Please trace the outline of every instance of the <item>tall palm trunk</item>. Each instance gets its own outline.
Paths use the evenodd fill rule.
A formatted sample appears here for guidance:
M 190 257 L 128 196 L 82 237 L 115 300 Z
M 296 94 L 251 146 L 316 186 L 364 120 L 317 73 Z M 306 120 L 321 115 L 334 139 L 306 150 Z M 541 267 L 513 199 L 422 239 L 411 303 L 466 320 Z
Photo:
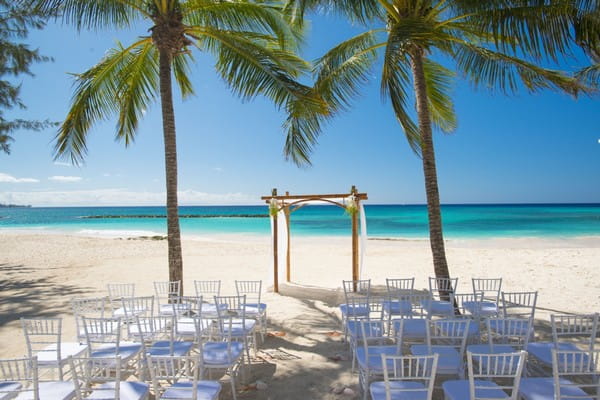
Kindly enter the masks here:
M 423 62 L 423 49 L 417 47 L 411 51 L 411 67 L 413 76 L 416 99 L 416 104 L 421 142 L 421 149 L 427 201 L 430 242 L 433 256 L 434 270 L 436 277 L 441 278 L 450 276 L 445 253 L 445 248 L 442 229 L 442 223 L 437 176 L 433 143 L 431 120 L 427 96 L 427 90 Z
M 172 93 L 171 72 L 171 54 L 166 48 L 159 48 L 159 66 L 160 88 L 163 128 L 165 155 L 165 161 L 167 206 L 168 249 L 169 281 L 181 281 L 180 292 L 183 293 L 183 267 L 178 208 L 178 201 L 177 192 L 178 188 L 177 167 L 176 133 Z

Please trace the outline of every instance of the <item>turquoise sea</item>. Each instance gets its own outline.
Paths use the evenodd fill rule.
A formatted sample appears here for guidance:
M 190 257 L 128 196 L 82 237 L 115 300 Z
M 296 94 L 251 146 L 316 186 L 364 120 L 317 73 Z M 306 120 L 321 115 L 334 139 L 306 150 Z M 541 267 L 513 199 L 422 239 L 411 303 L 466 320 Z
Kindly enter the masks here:
M 445 236 L 449 238 L 524 237 L 571 237 L 600 235 L 600 204 L 513 204 L 487 205 L 444 205 L 442 209 Z M 0 231 L 21 231 L 108 236 L 145 236 L 166 234 L 166 210 L 162 207 L 60 207 L 54 208 L 28 207 L 24 208 L 0 208 Z M 206 236 L 229 233 L 267 235 L 271 234 L 267 206 L 190 206 L 180 208 L 182 234 L 190 236 Z M 396 238 L 423 238 L 428 236 L 426 205 L 365 205 L 368 233 L 369 237 Z M 291 230 L 293 235 L 338 236 L 350 236 L 350 218 L 341 208 L 323 205 L 312 205 L 301 208 L 292 214 Z

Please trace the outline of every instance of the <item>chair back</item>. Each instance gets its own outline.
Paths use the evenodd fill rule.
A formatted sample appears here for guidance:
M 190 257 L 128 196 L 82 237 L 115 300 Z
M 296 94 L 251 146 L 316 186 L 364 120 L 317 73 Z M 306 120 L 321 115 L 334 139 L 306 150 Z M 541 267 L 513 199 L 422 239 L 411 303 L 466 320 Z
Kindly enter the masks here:
M 137 328 L 136 337 L 141 343 L 149 343 L 166 340 L 173 344 L 174 340 L 175 322 L 175 317 L 162 315 L 163 316 L 135 316 L 135 324 Z
M 401 398 L 431 400 L 433 392 L 438 360 L 438 354 L 423 356 L 412 356 L 392 355 L 382 354 L 383 374 L 386 400 Z M 396 385 L 392 382 L 404 382 L 417 384 Z
M 365 280 L 342 280 L 344 293 L 346 304 L 350 298 L 358 297 L 369 298 L 371 289 L 371 282 L 370 278 Z
M 90 298 L 76 298 L 71 300 L 71 304 L 77 329 L 77 337 L 79 341 L 85 341 L 85 334 L 81 320 L 82 316 L 103 318 L 106 308 L 106 298 L 102 297 L 94 297 Z
M 198 391 L 197 386 L 199 378 L 202 374 L 202 365 L 200 356 L 148 356 L 148 362 L 152 384 L 156 398 L 183 399 L 197 400 L 198 396 Z M 168 389 L 169 393 L 168 396 L 163 396 Z
M 181 281 L 179 280 L 177 281 L 154 281 L 153 283 L 157 302 L 160 304 L 166 304 L 170 302 L 171 298 L 183 295 L 181 294 Z
M 456 291 L 458 280 L 458 278 L 429 277 L 429 290 L 434 300 L 448 301 L 452 302 L 453 300 L 452 296 Z
M 196 296 L 201 296 L 208 301 L 214 299 L 214 296 L 220 296 L 221 280 L 194 280 L 194 284 L 195 288 Z
M 497 304 L 499 303 L 500 294 L 502 285 L 502 278 L 472 278 L 472 285 L 474 293 L 478 292 L 482 292 L 485 300 L 491 301 Z
M 484 299 L 484 294 L 481 290 L 477 292 L 469 293 L 456 293 L 452 295 L 455 304 L 461 316 L 466 316 L 478 319 L 482 318 L 481 309 L 482 303 Z
M 236 296 L 215 296 L 214 299 L 216 307 L 218 318 L 221 319 L 229 316 L 233 316 L 234 318 L 239 319 L 245 320 L 246 316 L 245 306 L 246 302 L 246 295 L 238 295 Z
M 551 314 L 551 319 L 552 333 L 554 344 L 566 340 L 576 341 L 578 345 L 582 347 L 582 350 L 589 350 L 593 349 L 596 337 L 598 326 L 598 313 L 594 314 Z
M 458 354 L 459 365 L 457 365 L 457 370 L 459 375 L 463 375 L 464 367 L 463 363 L 466 345 L 469 334 L 469 329 L 471 320 L 467 318 L 461 318 L 457 319 L 445 319 L 429 320 L 426 326 L 426 342 L 428 349 L 428 353 L 431 354 L 435 352 L 435 348 L 454 348 Z M 445 361 L 446 357 L 454 357 L 450 354 L 444 353 L 440 355 L 440 364 L 445 365 Z
M 554 390 L 556 395 L 555 400 L 572 400 L 576 399 L 585 400 L 600 400 L 600 350 L 580 351 L 560 351 L 552 348 L 552 359 Z
M 501 292 L 503 316 L 506 318 L 522 318 L 534 320 L 537 300 L 537 290 L 532 292 Z
M 247 281 L 239 280 L 235 280 L 235 284 L 236 290 L 238 296 L 246 295 L 246 302 L 259 304 L 261 298 L 262 280 L 245 280 Z
M 411 278 L 386 278 L 386 283 L 387 293 L 389 297 L 394 298 L 403 298 L 413 293 L 414 287 L 414 283 L 415 277 Z
M 117 354 L 113 357 L 96 357 L 92 358 L 86 357 L 69 357 L 69 362 L 75 388 L 75 393 L 77 400 L 82 400 L 88 397 L 99 399 L 120 399 L 120 388 L 122 379 L 121 368 L 121 359 Z M 104 385 L 107 383 L 114 383 L 110 385 Z
M 37 356 L 46 359 L 43 355 L 44 353 L 56 358 L 57 363 L 62 360 L 61 353 L 61 346 L 62 318 L 37 318 L 33 319 L 27 318 L 21 318 L 21 323 L 26 342 L 29 357 Z
M 120 301 L 121 298 L 126 297 L 133 297 L 135 294 L 135 283 L 108 283 L 107 286 L 108 295 L 111 301 L 115 300 Z
M 118 347 L 121 339 L 121 318 L 90 318 L 83 316 L 82 321 L 90 354 L 99 347 L 108 344 L 115 345 L 115 351 L 118 351 Z
M 518 352 L 497 354 L 476 354 L 469 351 L 467 355 L 468 372 L 470 400 L 487 400 L 494 399 L 517 400 L 520 381 L 524 365 L 526 361 L 527 352 L 522 350 Z M 488 382 L 491 381 L 495 383 L 495 387 L 490 387 Z M 502 397 L 496 396 L 502 392 Z M 505 397 L 508 393 L 509 397 Z
M 38 368 L 36 356 L 29 358 L 0 359 L 0 399 L 11 399 L 18 396 L 35 400 L 39 400 Z
M 488 342 L 489 346 L 493 349 L 495 345 L 508 345 L 519 350 L 525 350 L 532 334 L 532 322 L 530 319 L 516 318 L 488 318 L 486 322 Z

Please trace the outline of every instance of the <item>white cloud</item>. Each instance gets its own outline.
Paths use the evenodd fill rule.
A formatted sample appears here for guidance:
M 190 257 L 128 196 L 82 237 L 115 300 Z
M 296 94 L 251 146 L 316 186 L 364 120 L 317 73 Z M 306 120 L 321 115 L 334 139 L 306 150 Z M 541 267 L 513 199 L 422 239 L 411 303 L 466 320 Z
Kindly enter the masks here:
M 68 167 L 72 167 L 72 164 L 67 162 L 55 161 L 54 164 L 55 165 Z
M 223 172 L 223 168 L 219 167 L 213 167 L 212 170 L 221 173 L 219 172 Z
M 52 176 L 48 178 L 48 180 L 60 182 L 77 182 L 82 180 L 82 178 L 81 177 L 73 176 Z
M 98 190 L 52 191 L 18 192 L 0 192 L 0 203 L 25 204 L 30 204 L 34 206 L 135 206 L 153 206 L 164 205 L 166 201 L 166 192 L 138 192 L 125 189 L 100 189 Z M 259 196 L 245 193 L 228 193 L 222 194 L 201 192 L 193 190 L 178 191 L 179 205 L 218 205 L 229 204 L 233 205 L 262 204 Z
M 16 178 L 8 174 L 2 173 L 0 173 L 0 182 L 7 183 L 37 183 L 40 181 L 39 180 L 32 178 Z

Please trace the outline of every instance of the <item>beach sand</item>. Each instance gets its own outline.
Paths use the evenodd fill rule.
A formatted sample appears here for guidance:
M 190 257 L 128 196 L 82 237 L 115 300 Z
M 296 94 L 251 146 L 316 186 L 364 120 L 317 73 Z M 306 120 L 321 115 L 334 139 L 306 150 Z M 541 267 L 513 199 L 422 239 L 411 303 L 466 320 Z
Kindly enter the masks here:
M 350 356 L 340 334 L 340 317 L 337 305 L 343 300 L 342 279 L 351 279 L 351 241 L 349 237 L 293 237 L 292 242 L 292 284 L 281 284 L 281 295 L 266 291 L 262 300 L 268 304 L 269 332 L 254 361 L 245 383 L 261 380 L 267 384 L 266 390 L 255 390 L 253 386 L 240 385 L 239 399 L 343 399 L 358 398 L 358 378 L 350 372 Z M 98 238 L 60 235 L 18 234 L 2 232 L 0 239 L 0 358 L 24 356 L 26 349 L 19 321 L 19 317 L 62 317 L 64 340 L 74 339 L 75 329 L 68 300 L 75 297 L 104 296 L 108 282 L 136 282 L 136 295 L 153 295 L 153 281 L 168 280 L 166 240 Z M 538 239 L 534 238 L 463 240 L 447 240 L 447 254 L 451 275 L 459 278 L 459 292 L 471 292 L 471 277 L 502 277 L 504 291 L 539 291 L 537 321 L 539 335 L 547 331 L 549 312 L 600 312 L 600 237 L 570 239 Z M 264 280 L 266 289 L 272 279 L 272 250 L 269 236 L 224 235 L 210 238 L 183 239 L 185 294 L 193 294 L 193 279 L 222 279 L 222 294 L 235 294 L 234 280 Z M 374 285 L 385 285 L 385 277 L 416 277 L 415 288 L 427 288 L 427 277 L 433 274 L 429 243 L 425 240 L 368 240 L 362 278 L 372 278 Z M 332 388 L 349 386 L 356 395 L 334 394 Z M 221 398 L 229 398 L 226 384 Z

